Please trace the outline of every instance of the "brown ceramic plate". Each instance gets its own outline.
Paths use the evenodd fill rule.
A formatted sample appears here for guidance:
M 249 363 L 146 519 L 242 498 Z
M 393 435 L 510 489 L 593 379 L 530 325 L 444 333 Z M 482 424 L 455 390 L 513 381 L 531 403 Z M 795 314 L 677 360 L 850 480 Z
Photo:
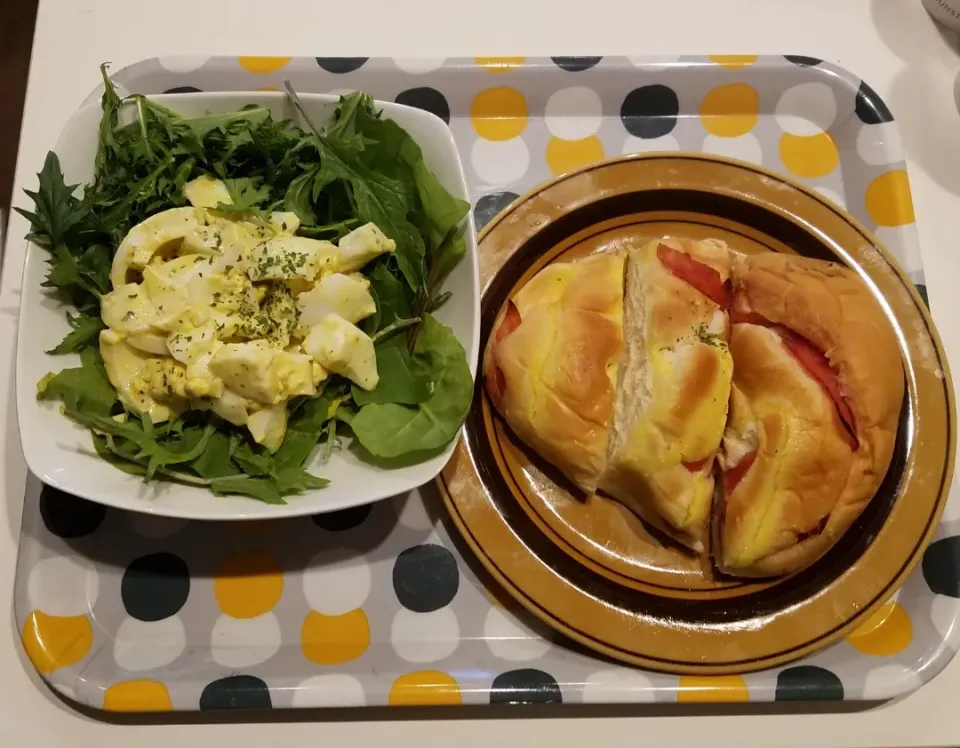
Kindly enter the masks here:
M 939 519 L 952 473 L 955 436 L 954 399 L 943 349 L 922 300 L 888 253 L 851 217 L 812 192 L 755 166 L 700 154 L 645 154 L 596 164 L 543 185 L 508 207 L 481 232 L 479 248 L 482 286 L 482 343 L 506 299 L 549 262 L 569 260 L 662 236 L 719 237 L 741 251 L 795 253 L 843 262 L 858 272 L 882 302 L 900 338 L 907 388 L 893 461 L 882 487 L 856 523 L 827 555 L 802 572 L 774 580 L 740 580 L 716 575 L 706 557 L 691 556 L 660 538 L 620 504 L 599 496 L 584 499 L 568 491 L 564 482 L 516 438 L 491 407 L 480 386 L 460 444 L 438 481 L 454 521 L 479 559 L 518 601 L 557 630 L 606 655 L 649 668 L 683 673 L 718 674 L 762 669 L 801 657 L 842 637 L 887 600 L 915 566 Z

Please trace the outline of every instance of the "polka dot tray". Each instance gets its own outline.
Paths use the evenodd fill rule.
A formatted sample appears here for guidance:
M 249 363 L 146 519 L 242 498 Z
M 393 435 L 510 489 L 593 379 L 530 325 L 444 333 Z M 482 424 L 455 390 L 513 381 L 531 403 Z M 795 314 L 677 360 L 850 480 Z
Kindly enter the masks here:
M 688 677 L 641 671 L 596 658 L 540 626 L 499 592 L 444 523 L 442 503 L 433 486 L 366 507 L 299 520 L 229 524 L 176 521 L 114 511 L 60 493 L 31 479 L 28 484 L 15 592 L 15 611 L 27 655 L 53 688 L 82 704 L 114 711 L 545 702 L 644 702 L 884 699 L 915 689 L 945 666 L 960 643 L 960 496 L 951 496 L 942 525 L 918 569 L 896 596 L 847 639 L 796 664 L 742 676 Z M 492 58 L 434 60 L 346 58 L 163 58 L 141 62 L 116 74 L 121 87 L 142 93 L 278 89 L 285 78 L 306 92 L 369 91 L 374 97 L 424 108 L 447 120 L 466 163 L 478 229 L 520 194 L 552 176 L 606 156 L 641 151 L 696 151 L 735 157 L 787 174 L 846 208 L 889 248 L 925 296 L 911 201 L 899 138 L 890 111 L 864 81 L 828 63 L 809 57 L 743 56 L 659 59 L 614 57 Z

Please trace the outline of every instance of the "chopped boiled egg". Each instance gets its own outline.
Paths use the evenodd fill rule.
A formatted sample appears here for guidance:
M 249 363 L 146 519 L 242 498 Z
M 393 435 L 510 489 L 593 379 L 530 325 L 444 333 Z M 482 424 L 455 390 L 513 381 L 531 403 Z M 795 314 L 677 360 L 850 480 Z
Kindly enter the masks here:
M 313 288 L 299 295 L 296 301 L 299 312 L 299 325 L 304 328 L 317 324 L 328 315 L 335 314 L 354 324 L 376 312 L 376 304 L 369 290 L 370 284 L 368 280 L 359 274 L 330 273 L 317 281 Z
M 111 281 L 115 289 L 127 283 L 129 271 L 141 272 L 155 255 L 171 245 L 182 243 L 184 237 L 202 227 L 207 219 L 205 213 L 202 209 L 190 207 L 167 210 L 150 217 L 130 230 L 119 246 L 112 262 Z
M 300 279 L 306 281 L 312 281 L 322 272 L 329 272 L 337 269 L 338 248 L 330 242 L 294 236 L 279 236 L 262 242 L 256 245 L 249 254 L 247 272 L 252 281 Z
M 272 453 L 278 450 L 283 441 L 287 425 L 287 410 L 284 402 L 279 404 L 263 408 L 249 415 L 246 424 L 254 440 L 265 447 Z
M 301 222 L 299 217 L 295 212 L 287 211 L 277 211 L 270 214 L 269 223 L 276 233 L 288 236 L 294 236 L 299 228 Z
M 368 223 L 352 231 L 341 239 L 338 244 L 339 254 L 339 272 L 350 272 L 360 269 L 368 262 L 381 254 L 394 252 L 396 248 L 395 240 L 389 239 L 374 223 Z
M 377 312 L 369 281 L 354 271 L 381 253 L 395 251 L 395 244 L 373 224 L 362 226 L 336 244 L 295 235 L 301 222 L 294 212 L 273 212 L 265 221 L 252 213 L 238 217 L 214 208 L 232 200 L 224 182 L 205 175 L 186 184 L 183 192 L 193 207 L 172 209 L 153 216 L 132 229 L 121 243 L 110 275 L 115 289 L 102 297 L 101 314 L 109 329 L 101 334 L 100 345 L 109 378 L 126 408 L 160 422 L 186 409 L 211 410 L 229 423 L 248 428 L 253 439 L 273 451 L 282 444 L 287 426 L 288 399 L 301 396 L 314 397 L 331 372 L 343 375 L 368 390 L 379 382 L 373 341 L 354 324 Z
M 224 344 L 212 358 L 209 364 L 209 370 L 213 375 L 222 379 L 226 387 L 245 397 L 263 404 L 276 404 L 282 399 L 281 388 L 272 375 L 271 365 L 276 351 L 261 339 L 249 342 Z
M 373 343 L 370 337 L 350 322 L 334 314 L 330 314 L 311 328 L 309 333 L 302 344 L 303 349 L 326 369 L 346 377 L 365 390 L 371 390 L 375 388 L 379 380 Z
M 314 379 L 313 362 L 310 356 L 304 354 L 276 351 L 272 364 L 273 375 L 280 384 L 286 397 L 303 396 L 315 396 L 317 391 Z
M 230 390 L 225 390 L 221 396 L 215 399 L 209 401 L 209 407 L 216 414 L 225 420 L 237 426 L 243 426 L 247 425 L 249 403 L 245 398 Z
M 156 402 L 142 376 L 147 363 L 152 360 L 158 360 L 147 356 L 129 345 L 116 333 L 110 330 L 105 330 L 100 333 L 100 348 L 108 378 L 116 390 L 121 401 L 131 411 L 148 414 L 152 422 L 156 423 L 168 420 L 173 413 L 169 406 Z
M 105 324 L 112 330 L 126 334 L 132 334 L 148 332 L 156 320 L 157 313 L 146 290 L 142 285 L 134 283 L 126 283 L 118 286 L 112 291 L 104 295 L 101 300 L 101 316 Z
M 229 204 L 233 202 L 229 190 L 224 182 L 208 175 L 203 175 L 186 183 L 183 188 L 184 195 L 190 204 L 197 208 L 207 208 L 212 209 L 221 204 Z

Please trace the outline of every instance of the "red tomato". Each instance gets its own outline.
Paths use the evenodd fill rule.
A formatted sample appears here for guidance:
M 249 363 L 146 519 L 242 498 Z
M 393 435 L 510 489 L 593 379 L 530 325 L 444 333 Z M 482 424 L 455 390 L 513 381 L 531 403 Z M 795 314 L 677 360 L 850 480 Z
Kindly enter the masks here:
M 854 416 L 848 402 L 842 393 L 837 376 L 831 367 L 825 355 L 804 338 L 789 331 L 783 331 L 783 339 L 786 346 L 803 367 L 822 387 L 834 402 L 837 412 L 851 440 L 852 446 L 855 452 L 859 446 L 855 428 Z
M 768 327 L 777 332 L 786 347 L 811 377 L 815 379 L 833 402 L 839 417 L 850 439 L 852 448 L 856 451 L 859 446 L 854 417 L 849 403 L 842 393 L 838 377 L 824 354 L 810 341 L 783 325 L 775 324 L 758 313 L 739 310 L 735 307 L 731 312 L 731 324 L 747 323 Z
M 736 487 L 746 474 L 754 462 L 757 455 L 756 449 L 743 457 L 737 465 L 723 473 L 723 491 L 725 496 L 730 496 Z
M 686 469 L 692 473 L 700 472 L 707 463 L 712 462 L 712 456 L 693 462 L 684 462 L 683 464 Z
M 503 373 L 499 366 L 493 364 L 490 372 L 486 378 L 487 391 L 495 407 L 500 408 L 505 391 L 506 385 Z
M 507 307 L 500 325 L 497 329 L 495 335 L 495 340 L 496 344 L 502 343 L 522 323 L 522 318 L 515 304 L 511 300 L 507 300 Z
M 516 330 L 522 322 L 522 318 L 516 306 L 512 301 L 508 300 L 506 310 L 499 326 L 494 333 L 494 340 L 493 363 L 486 379 L 486 384 L 488 393 L 495 406 L 499 409 L 506 389 L 506 382 L 503 372 L 496 363 L 497 357 L 497 347 Z
M 698 261 L 687 254 L 660 243 L 657 250 L 658 257 L 663 264 L 672 274 L 688 283 L 717 304 L 720 308 L 725 310 L 729 308 L 732 294 L 729 282 L 724 283 L 716 270 Z

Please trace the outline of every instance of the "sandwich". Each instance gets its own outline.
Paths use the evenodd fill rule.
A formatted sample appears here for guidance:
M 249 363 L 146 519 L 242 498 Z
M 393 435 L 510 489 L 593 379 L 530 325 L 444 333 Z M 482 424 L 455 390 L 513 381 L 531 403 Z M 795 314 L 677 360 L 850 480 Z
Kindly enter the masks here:
M 730 411 L 719 460 L 722 477 L 713 514 L 713 554 L 718 569 L 737 576 L 770 576 L 793 572 L 810 564 L 827 551 L 852 524 L 876 492 L 890 464 L 904 392 L 904 378 L 897 339 L 879 304 L 854 272 L 836 263 L 772 253 L 740 258 L 735 265 L 729 347 L 734 363 Z
M 607 253 L 572 263 L 556 263 L 545 267 L 508 301 L 495 323 L 486 348 L 483 366 L 486 388 L 491 401 L 520 439 L 587 493 L 594 492 L 605 463 L 605 453 L 613 416 L 619 363 L 623 349 L 623 297 L 624 255 Z
M 727 343 L 729 329 L 728 310 L 731 297 L 730 277 L 733 255 L 725 243 L 715 240 L 701 241 L 666 239 L 651 242 L 629 254 L 625 286 L 625 355 L 621 367 L 613 427 L 607 450 L 607 464 L 598 486 L 654 526 L 692 549 L 701 550 L 712 502 L 714 460 L 724 431 L 733 366 Z
M 602 490 L 690 548 L 701 549 L 713 493 L 713 466 L 724 428 L 732 369 L 727 343 L 732 253 L 722 241 L 664 240 L 618 254 L 601 255 L 573 263 L 558 263 L 544 268 L 508 301 L 495 324 L 485 352 L 484 376 L 491 402 L 522 441 L 565 474 L 585 493 Z

